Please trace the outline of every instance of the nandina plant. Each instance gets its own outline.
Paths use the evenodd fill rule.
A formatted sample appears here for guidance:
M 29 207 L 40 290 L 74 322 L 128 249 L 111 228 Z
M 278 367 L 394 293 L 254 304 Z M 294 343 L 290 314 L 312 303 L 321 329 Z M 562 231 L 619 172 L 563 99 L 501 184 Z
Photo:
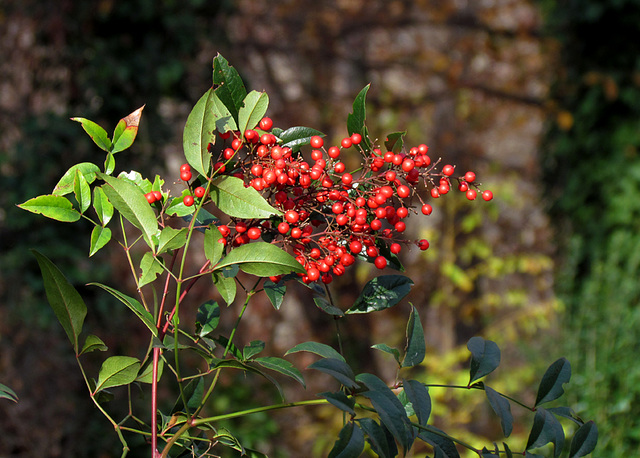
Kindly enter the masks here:
M 471 354 L 468 384 L 449 388 L 482 391 L 498 417 L 505 438 L 513 432 L 512 404 L 535 413 L 525 449 L 512 451 L 507 443 L 475 446 L 430 424 L 431 403 L 428 384 L 409 378 L 410 369 L 421 364 L 427 353 L 418 310 L 411 304 L 403 350 L 380 343 L 373 347 L 392 356 L 398 370 L 395 380 L 384 380 L 371 373 L 356 373 L 343 355 L 340 332 L 338 350 L 322 342 L 304 341 L 284 353 L 309 352 L 319 356 L 307 369 L 330 375 L 335 381 L 327 390 L 298 402 L 281 401 L 250 410 L 215 412 L 212 401 L 222 372 L 232 369 L 265 376 L 282 392 L 277 377 L 288 377 L 305 386 L 303 372 L 283 357 L 262 356 L 264 341 L 239 342 L 235 332 L 257 293 L 265 292 L 276 314 L 292 281 L 306 285 L 315 305 L 339 322 L 395 306 L 408 294 L 413 282 L 402 274 L 381 275 L 368 282 L 353 305 L 344 311 L 333 302 L 329 284 L 357 262 L 371 262 L 376 268 L 403 271 L 399 256 L 407 249 L 428 250 L 428 240 L 410 240 L 405 233 L 407 218 L 427 217 L 434 211 L 429 201 L 460 191 L 470 200 L 492 200 L 492 191 L 482 190 L 473 171 L 460 171 L 440 159 L 432 160 L 426 145 L 404 145 L 404 132 L 391 133 L 378 145 L 367 131 L 365 103 L 368 85 L 357 95 L 346 123 L 348 135 L 337 145 L 327 145 L 322 132 L 306 127 L 277 128 L 267 114 L 269 97 L 265 92 L 247 91 L 236 70 L 219 54 L 213 61 L 213 86 L 200 98 L 186 121 L 183 144 L 186 161 L 169 180 L 183 183 L 183 193 L 173 197 L 160 176 L 150 180 L 133 171 L 116 173 L 115 155 L 129 148 L 135 140 L 143 107 L 120 120 L 111 138 L 102 127 L 85 118 L 74 118 L 106 154 L 105 164 L 79 163 L 64 174 L 50 195 L 37 196 L 19 205 L 23 209 L 65 222 L 89 221 L 94 225 L 89 244 L 89 257 L 111 243 L 123 251 L 136 286 L 134 297 L 110 285 L 94 283 L 127 307 L 148 331 L 148 344 L 136 354 L 107 356 L 97 374 L 88 373 L 83 362 L 87 353 L 109 350 L 100 337 L 82 331 L 87 308 L 80 295 L 50 259 L 34 250 L 43 276 L 47 297 L 71 343 L 90 398 L 115 429 L 126 457 L 130 435 L 141 435 L 148 441 L 151 457 L 218 456 L 228 447 L 249 456 L 266 456 L 243 446 L 243 438 L 219 426 L 219 421 L 272 410 L 332 404 L 344 421 L 329 457 L 359 457 L 364 450 L 381 457 L 406 456 L 416 441 L 425 442 L 435 457 L 459 457 L 459 446 L 483 457 L 523 455 L 532 457 L 542 447 L 556 458 L 566 451 L 571 458 L 589 455 L 598 441 L 595 423 L 582 421 L 569 407 L 540 407 L 560 397 L 572 371 L 566 358 L 554 362 L 542 377 L 534 405 L 528 405 L 491 388 L 483 379 L 500 364 L 500 351 L 495 343 L 476 336 L 467 343 Z M 235 313 L 212 300 L 199 305 L 195 317 L 183 311 L 195 283 L 208 281 L 226 304 L 240 303 L 234 326 L 226 336 L 217 330 L 221 313 Z M 110 388 L 127 386 L 148 392 L 148 409 L 116 420 L 109 411 Z M 565 432 L 557 417 L 569 419 L 576 425 L 572 442 L 565 448 Z M 161 383 L 177 388 L 177 400 L 159 399 Z M 201 363 L 190 367 L 183 357 L 188 352 L 199 356 Z M 357 169 L 347 167 L 358 157 Z M 207 260 L 194 269 L 197 258 Z M 120 234 L 112 240 L 112 228 Z

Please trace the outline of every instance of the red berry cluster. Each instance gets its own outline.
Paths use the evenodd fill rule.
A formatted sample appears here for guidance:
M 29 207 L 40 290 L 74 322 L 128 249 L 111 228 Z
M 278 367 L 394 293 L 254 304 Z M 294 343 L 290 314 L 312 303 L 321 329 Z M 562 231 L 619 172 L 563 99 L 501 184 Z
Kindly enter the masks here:
M 341 276 L 357 256 L 365 258 L 381 270 L 402 250 L 403 245 L 416 244 L 421 251 L 430 247 L 427 240 L 412 241 L 405 238 L 406 218 L 413 213 L 431 214 L 433 207 L 424 201 L 420 191 L 428 191 L 432 199 L 448 194 L 454 182 L 470 201 L 476 199 L 478 186 L 474 172 L 466 172 L 463 176 L 455 177 L 455 166 L 445 165 L 438 171 L 439 160 L 432 164 L 427 145 L 422 144 L 400 153 L 388 151 L 384 153 L 378 148 L 372 147 L 357 133 L 343 139 L 338 146 L 325 147 L 323 137 L 315 136 L 310 137 L 310 162 L 300 153 L 278 143 L 278 138 L 270 132 L 273 126 L 271 119 L 265 118 L 259 122 L 259 131 L 247 130 L 242 138 L 236 133 L 228 132 L 220 135 L 223 140 L 232 139 L 230 147 L 224 148 L 214 167 L 214 174 L 233 174 L 261 193 L 268 202 L 283 213 L 283 217 L 248 220 L 232 218 L 230 223 L 219 227 L 224 242 L 237 246 L 261 238 L 289 249 L 307 272 L 301 277 L 305 282 L 322 281 L 329 284 L 335 274 Z M 361 155 L 360 168 L 347 172 L 345 163 L 340 160 L 343 151 L 355 149 Z M 181 177 L 185 182 L 191 179 L 190 167 L 186 164 L 181 169 Z M 492 191 L 485 190 L 482 194 L 484 200 L 492 200 Z M 204 196 L 204 188 L 198 187 L 193 192 L 198 197 Z M 193 205 L 193 196 L 187 195 L 184 199 L 185 205 Z

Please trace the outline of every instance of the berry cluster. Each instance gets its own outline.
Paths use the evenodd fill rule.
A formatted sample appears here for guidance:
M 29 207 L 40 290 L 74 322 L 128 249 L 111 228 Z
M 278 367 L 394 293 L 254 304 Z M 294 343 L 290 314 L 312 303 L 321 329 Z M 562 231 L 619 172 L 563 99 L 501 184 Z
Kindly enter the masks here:
M 440 160 L 432 164 L 427 145 L 422 144 L 402 152 L 383 152 L 357 133 L 342 139 L 339 146 L 326 147 L 321 136 L 310 137 L 310 162 L 300 152 L 279 144 L 279 139 L 271 132 L 273 121 L 264 117 L 259 124 L 259 130 L 247 129 L 242 139 L 238 132 L 227 132 L 219 136 L 226 141 L 231 140 L 230 145 L 222 150 L 213 167 L 214 175 L 229 174 L 245 180 L 245 184 L 260 192 L 269 203 L 283 213 L 282 217 L 247 220 L 232 218 L 229 224 L 219 226 L 223 243 L 237 246 L 259 239 L 280 244 L 291 251 L 307 272 L 301 278 L 306 282 L 320 281 L 330 283 L 334 275 L 340 276 L 360 256 L 381 269 L 385 268 L 406 245 L 415 244 L 421 251 L 430 247 L 427 240 L 412 241 L 405 238 L 406 218 L 411 214 L 431 215 L 432 207 L 423 198 L 424 191 L 434 199 L 449 193 L 454 184 L 470 200 L 476 199 L 478 192 L 475 173 L 470 171 L 461 176 L 455 176 L 455 167 L 448 164 L 438 168 Z M 347 150 L 356 150 L 361 156 L 360 167 L 350 172 L 340 156 Z M 200 185 L 184 198 L 184 205 L 193 206 L 194 197 L 203 198 L 206 190 Z M 187 163 L 180 168 L 180 178 L 187 183 L 192 179 L 191 167 Z M 486 189 L 481 195 L 488 202 L 494 195 Z

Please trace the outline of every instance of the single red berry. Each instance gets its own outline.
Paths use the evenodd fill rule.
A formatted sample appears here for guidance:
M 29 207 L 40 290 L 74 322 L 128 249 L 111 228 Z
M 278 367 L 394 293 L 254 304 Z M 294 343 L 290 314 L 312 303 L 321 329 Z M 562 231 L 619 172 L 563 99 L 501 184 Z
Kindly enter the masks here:
M 426 154 L 428 151 L 428 146 L 425 144 L 421 144 L 418 146 L 418 150 L 420 154 Z
M 181 172 L 180 177 L 182 180 L 187 182 L 191 180 L 192 176 L 192 175 L 191 171 L 187 170 Z
M 319 136 L 312 136 L 310 140 L 310 145 L 314 148 L 321 148 L 324 144 L 323 138 Z
M 183 201 L 184 205 L 188 207 L 192 206 L 194 203 L 194 197 L 190 195 L 186 195 L 185 197 L 184 195 Z
M 410 189 L 409 187 L 405 185 L 402 185 L 397 188 L 397 193 L 399 197 L 404 198 L 408 197 L 410 194 Z
M 397 209 L 396 213 L 399 218 L 404 218 L 408 216 L 408 209 L 405 207 L 401 207 Z
M 243 221 L 238 221 L 235 226 L 236 232 L 241 233 L 243 233 L 247 231 L 247 226 L 245 222 Z
M 244 135 L 246 139 L 250 142 L 254 142 L 258 140 L 258 132 L 254 131 L 256 130 L 249 129 L 247 130 L 246 130 Z
M 338 214 L 342 213 L 344 209 L 344 205 L 340 202 L 337 202 L 333 204 L 332 208 L 332 212 L 337 215 Z
M 149 204 L 153 204 L 156 200 L 155 196 L 153 192 L 150 192 L 145 194 L 145 197 Z
M 247 236 L 252 240 L 256 240 L 260 238 L 261 234 L 261 229 L 257 227 L 250 227 L 247 232 Z
M 181 173 L 187 171 L 191 171 L 191 168 L 189 164 L 187 162 L 180 167 L 180 171 Z
M 432 206 L 428 204 L 424 204 L 421 209 L 422 213 L 425 215 L 430 215 L 432 212 Z
M 281 222 L 277 227 L 279 233 L 284 234 L 286 234 L 289 230 L 290 227 L 288 223 L 286 222 Z
M 251 168 L 251 172 L 254 176 L 258 177 L 262 176 L 264 170 L 262 165 L 258 164 L 254 164 Z
M 345 171 L 346 167 L 344 163 L 343 162 L 339 162 L 334 165 L 334 169 L 335 173 L 342 173 Z
M 482 198 L 486 201 L 489 201 L 493 199 L 493 195 L 492 191 L 488 190 L 484 190 L 482 194 Z
M 440 197 L 440 193 L 438 189 L 439 188 L 432 188 L 430 192 L 430 193 L 433 198 L 437 198 Z
M 344 173 L 341 178 L 342 183 L 345 185 L 351 185 L 351 184 L 353 181 L 353 176 L 349 173 Z
M 214 164 L 214 172 L 220 174 L 225 172 L 226 168 L 225 164 L 223 162 L 219 161 Z
M 310 281 L 315 281 L 319 279 L 320 277 L 320 272 L 317 268 L 313 267 L 310 267 L 307 271 L 307 275 Z
M 378 256 L 378 250 L 375 246 L 371 245 L 372 246 L 368 246 L 366 251 L 367 255 L 371 257 L 375 257 Z
M 329 156 L 330 157 L 334 159 L 338 158 L 340 154 L 340 150 L 339 148 L 335 146 L 331 146 L 328 150 L 327 153 Z
M 422 239 L 417 243 L 419 248 L 419 249 L 423 251 L 429 248 L 429 243 L 426 239 Z
M 404 159 L 402 155 L 398 154 L 395 154 L 392 159 L 392 163 L 395 165 L 401 165 Z
M 396 254 L 398 254 L 401 250 L 401 245 L 397 243 L 393 243 L 390 245 L 390 249 L 391 253 Z
M 391 182 L 395 180 L 397 175 L 395 171 L 390 170 L 386 172 L 385 177 L 386 180 Z
M 370 222 L 370 226 L 372 230 L 376 231 L 380 230 L 382 226 L 382 222 L 378 219 L 375 219 Z
M 341 140 L 341 146 L 346 149 L 351 147 L 352 145 L 352 141 L 350 137 L 346 137 Z
M 366 199 L 363 197 L 357 197 L 355 201 L 355 205 L 359 207 L 363 207 L 366 203 Z
M 362 138 L 361 134 L 357 133 L 355 133 L 351 135 L 350 139 L 352 143 L 352 144 L 356 145 L 361 143 L 362 139 Z
M 469 183 L 473 182 L 475 180 L 476 176 L 474 172 L 470 171 L 467 171 L 464 176 L 464 180 Z
M 442 170 L 442 173 L 446 176 L 450 176 L 454 174 L 455 168 L 451 165 L 445 165 Z
M 311 152 L 311 156 L 312 160 L 317 161 L 321 159 L 322 159 L 323 154 L 321 150 L 316 149 Z
M 404 232 L 404 231 L 406 228 L 406 224 L 402 221 L 397 221 L 399 222 L 395 223 L 394 227 L 397 232 Z
M 458 186 L 459 191 L 464 192 L 468 191 L 469 187 L 468 183 L 465 181 L 461 181 Z
M 275 136 L 271 134 L 265 133 L 260 138 L 260 143 L 264 144 L 262 145 L 267 145 L 274 144 L 276 140 Z
M 326 273 L 322 275 L 321 279 L 324 284 L 328 284 L 332 282 L 333 278 L 331 274 L 330 273 Z
M 273 126 L 273 122 L 269 117 L 265 117 L 260 121 L 259 125 L 260 129 L 264 130 L 265 131 L 271 130 L 271 129 Z
M 402 168 L 405 172 L 409 172 L 414 169 L 415 165 L 415 161 L 409 158 L 405 158 L 403 162 L 402 163 Z
M 234 151 L 238 151 L 242 146 L 242 140 L 238 138 L 236 138 L 232 141 L 231 146 Z
M 154 196 L 156 201 L 161 201 L 163 197 L 161 192 L 159 191 L 152 191 L 152 192 Z
M 302 235 L 302 230 L 298 227 L 293 227 L 295 228 L 291 229 L 291 237 L 295 239 L 297 239 L 301 237 Z
M 205 192 L 205 188 L 200 186 L 194 189 L 194 195 L 199 198 L 201 198 L 204 196 Z
M 218 225 L 218 230 L 219 230 L 222 236 L 226 238 L 230 233 L 230 231 L 227 225 L 220 225 L 219 227 Z
M 470 189 L 466 191 L 466 196 L 468 200 L 475 200 L 477 196 L 477 193 L 475 189 Z
M 382 256 L 377 256 L 374 261 L 374 265 L 379 269 L 383 269 L 387 266 L 387 262 L 386 258 Z
M 352 241 L 349 246 L 350 251 L 355 254 L 357 254 L 361 252 L 363 247 L 361 242 L 356 240 L 357 241 Z

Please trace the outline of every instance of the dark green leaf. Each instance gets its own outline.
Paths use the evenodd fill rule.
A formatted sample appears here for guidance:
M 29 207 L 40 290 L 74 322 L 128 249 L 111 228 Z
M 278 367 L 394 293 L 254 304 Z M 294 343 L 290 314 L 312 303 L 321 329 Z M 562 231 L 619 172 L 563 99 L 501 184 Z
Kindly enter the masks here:
M 496 343 L 492 341 L 486 340 L 481 337 L 476 336 L 471 338 L 467 343 L 467 347 L 472 355 L 470 366 L 470 378 L 469 385 L 480 378 L 494 371 L 499 365 L 501 357 L 500 351 Z
M 561 453 L 564 445 L 564 432 L 562 426 L 556 418 L 545 409 L 541 408 L 536 411 L 532 428 L 526 446 L 526 450 L 542 447 L 550 442 L 554 444 L 554 457 L 558 457 Z
M 217 95 L 229 110 L 236 121 L 238 120 L 238 114 L 240 109 L 247 94 L 245 87 L 240 76 L 236 70 L 228 64 L 227 60 L 219 54 L 214 58 L 213 65 L 213 84 L 218 86 L 216 90 Z
M 99 167 L 92 163 L 84 162 L 75 165 L 70 168 L 67 171 L 55 186 L 52 194 L 58 196 L 62 196 L 70 193 L 74 191 L 74 184 L 77 170 L 81 172 L 88 183 L 92 183 L 96 178 L 96 173 L 100 171 Z
M 347 129 L 350 136 L 354 133 L 358 133 L 362 135 L 365 142 L 367 142 L 365 127 L 366 115 L 366 95 L 370 87 L 370 83 L 362 89 L 356 97 L 353 104 L 353 112 L 348 115 L 347 122 Z
M 186 242 L 188 232 L 188 228 L 177 229 L 167 226 L 160 232 L 158 243 L 158 249 L 157 254 L 159 254 L 173 250 L 182 248 Z
M 235 248 L 215 266 L 215 270 L 221 270 L 226 267 L 232 265 L 237 264 L 241 270 L 247 273 L 263 277 L 284 274 L 294 272 L 304 272 L 304 268 L 292 256 L 275 245 L 264 242 L 255 242 L 250 244 L 246 244 Z
M 346 387 L 351 389 L 359 387 L 358 386 L 351 368 L 343 359 L 329 358 L 324 358 L 315 362 L 308 366 L 308 369 L 314 369 L 327 374 L 333 377 Z
M 317 296 L 313 298 L 315 304 L 319 309 L 328 314 L 334 316 L 344 316 L 344 312 L 340 309 L 331 304 L 327 298 L 321 296 Z
M 141 275 L 139 279 L 138 286 L 141 287 L 150 283 L 156 280 L 157 276 L 163 272 L 163 267 L 160 261 L 161 258 L 158 258 L 150 252 L 146 252 L 143 256 L 140 265 Z
M 325 136 L 322 132 L 312 128 L 297 126 L 299 127 L 292 127 L 283 132 L 278 135 L 282 142 L 282 147 L 290 147 L 294 153 L 300 150 L 301 147 L 309 144 L 312 136 Z
M 561 358 L 550 365 L 542 378 L 538 391 L 536 399 L 535 406 L 552 401 L 558 398 L 564 393 L 563 384 L 568 383 L 571 377 L 571 367 L 569 361 L 565 358 Z
M 423 328 L 419 316 L 417 309 L 412 304 L 412 309 L 406 330 L 407 340 L 407 345 L 405 351 L 405 356 L 402 362 L 402 367 L 412 367 L 418 365 L 424 360 L 426 353 L 426 348 Z
M 213 113 L 212 89 L 209 89 L 198 101 L 189 115 L 183 131 L 183 148 L 187 162 L 199 173 L 204 176 L 208 176 L 211 164 L 211 154 L 208 150 L 209 143 L 215 142 L 216 118 Z
M 46 257 L 37 251 L 32 249 L 32 252 L 36 258 L 42 274 L 47 298 L 49 303 L 71 342 L 77 355 L 79 350 L 78 341 L 78 337 L 82 331 L 83 322 L 87 312 L 86 306 L 80 295 L 77 291 L 68 281 L 59 269 Z
M 359 424 L 363 431 L 368 436 L 367 440 L 371 446 L 372 450 L 381 458 L 391 458 L 397 456 L 397 448 L 392 437 L 389 437 L 385 431 L 374 419 L 368 418 L 361 418 L 356 420 Z
M 243 100 L 243 106 L 239 109 L 238 120 L 238 127 L 242 136 L 249 129 L 253 129 L 266 114 L 269 102 L 269 98 L 266 92 L 251 91 Z
M 388 151 L 395 153 L 399 153 L 402 151 L 404 144 L 404 137 L 406 134 L 406 130 L 401 132 L 395 132 L 388 135 L 385 141 L 385 146 Z
M 415 380 L 403 380 L 403 385 L 404 391 L 412 405 L 414 411 L 418 419 L 418 423 L 423 426 L 427 424 L 431 411 L 431 400 L 427 388 L 421 383 Z
M 74 117 L 70 119 L 72 120 L 81 123 L 83 128 L 92 139 L 97 146 L 103 150 L 109 152 L 112 148 L 112 144 L 105 130 L 100 126 L 94 122 L 84 118 L 78 117 Z
M 233 342 L 230 342 L 225 336 L 219 336 L 214 340 L 218 343 L 224 348 L 227 349 L 228 347 L 228 352 L 232 354 L 236 359 L 240 360 L 242 359 L 242 355 L 240 351 Z
M 179 397 L 171 412 L 173 413 L 182 412 L 189 413 L 197 409 L 201 404 L 204 394 L 204 377 L 197 377 L 199 378 L 191 380 L 184 388 L 183 395 Z M 183 399 L 186 399 L 186 408 L 183 400 Z
M 555 407 L 549 408 L 547 410 L 557 416 L 569 419 L 579 426 L 581 426 L 585 423 L 571 408 L 567 407 Z
M 279 310 L 284 298 L 286 291 L 286 286 L 284 282 L 275 283 L 271 280 L 267 279 L 264 284 L 264 290 L 269 300 L 275 309 Z
M 281 358 L 273 357 L 260 357 L 253 360 L 256 363 L 266 368 L 280 373 L 296 380 L 304 387 L 306 387 L 304 379 L 299 370 L 291 363 Z
M 271 382 L 278 391 L 281 398 L 284 403 L 284 393 L 280 384 L 272 377 L 268 374 L 259 369 L 254 362 L 244 363 L 240 361 L 232 359 L 227 359 L 223 360 L 218 360 L 210 366 L 213 368 L 232 368 L 254 373 L 259 375 L 265 378 Z
M 80 353 L 80 355 L 94 351 L 105 351 L 109 349 L 100 338 L 94 335 L 88 335 Z
M 368 313 L 385 309 L 394 306 L 408 294 L 414 282 L 407 277 L 399 275 L 384 275 L 376 277 L 367 283 L 353 306 L 346 311 L 345 314 L 364 313 Z
M 89 256 L 91 257 L 107 244 L 111 239 L 111 231 L 109 228 L 100 226 L 95 226 L 91 233 L 90 244 L 90 249 Z
M 439 434 L 426 430 L 421 431 L 418 437 L 431 445 L 440 449 L 440 454 L 436 453 L 435 457 L 450 458 L 460 458 L 460 456 L 454 442 L 447 437 L 446 433 L 432 426 L 429 428 L 440 433 Z
M 575 433 L 570 446 L 569 458 L 577 458 L 585 456 L 592 452 L 596 447 L 598 439 L 598 432 L 596 424 L 591 420 L 580 427 Z
M 489 450 L 485 447 L 484 446 L 481 452 L 481 457 L 484 458 L 499 458 L 499 453 L 496 453 Z
M 353 416 L 357 415 L 356 414 L 354 409 L 355 403 L 355 399 L 348 397 L 345 393 L 341 391 L 335 392 L 326 392 L 318 393 L 317 396 L 321 397 L 328 400 L 331 404 L 340 409 L 348 413 Z
M 42 195 L 37 197 L 30 199 L 23 203 L 17 205 L 18 207 L 36 214 L 41 214 L 46 217 L 64 222 L 73 222 L 77 221 L 81 218 L 81 214 L 73 208 L 72 204 L 66 197 L 51 195 Z
M 290 349 L 285 353 L 285 356 L 294 353 L 302 351 L 310 352 L 318 355 L 324 358 L 331 358 L 339 360 L 345 362 L 344 357 L 338 353 L 335 349 L 325 344 L 320 343 L 311 341 L 309 341 L 297 345 Z
M 497 414 L 501 421 L 502 430 L 505 437 L 509 437 L 513 429 L 513 416 L 510 409 L 510 402 L 497 392 L 485 384 L 484 387 L 486 395 L 491 406 L 495 413 Z
M 228 277 L 224 275 L 224 272 L 219 271 L 212 274 L 213 283 L 227 306 L 231 305 L 235 299 L 237 291 L 237 286 L 234 277 Z
M 114 210 L 113 206 L 109 201 L 101 187 L 94 188 L 93 205 L 95 211 L 101 224 L 105 227 L 111 219 L 113 215 Z
M 503 445 L 505 454 L 505 458 L 513 458 L 513 454 L 509 447 L 507 443 L 503 442 Z
M 364 448 L 364 436 L 362 431 L 358 425 L 352 422 L 348 422 L 342 429 L 339 434 L 339 438 L 335 443 L 329 454 L 329 458 L 359 458 Z
M 93 394 L 108 388 L 117 386 L 126 385 L 134 381 L 140 368 L 140 363 L 138 359 L 125 356 L 113 356 L 108 358 L 103 363 L 101 367 L 95 389 Z
M 120 152 L 130 147 L 133 143 L 137 135 L 140 120 L 144 107 L 144 105 L 127 116 L 121 119 L 117 125 L 113 137 L 113 144 L 111 152 L 113 154 Z
M 0 399 L 4 398 L 10 400 L 14 402 L 18 402 L 18 397 L 16 393 L 10 388 L 4 384 L 0 383 Z
M 238 218 L 268 218 L 274 215 L 281 215 L 280 211 L 274 208 L 252 187 L 245 187 L 243 180 L 232 176 L 220 176 L 213 180 L 210 193 L 212 201 L 221 211 L 230 216 Z
M 128 307 L 132 311 L 136 314 L 140 320 L 144 323 L 154 336 L 157 336 L 158 332 L 157 328 L 154 322 L 153 317 L 150 312 L 145 309 L 138 301 L 133 298 L 126 295 L 115 289 L 100 283 L 88 283 L 91 285 L 99 287 L 110 293 Z
M 196 318 L 196 332 L 198 336 L 203 337 L 215 330 L 219 323 L 220 311 L 217 302 L 211 300 L 204 303 L 199 307 Z
M 370 347 L 389 354 L 393 356 L 399 366 L 401 365 L 400 356 L 400 352 L 397 348 L 393 348 L 384 343 L 380 343 L 382 344 L 375 344 Z
M 265 346 L 265 342 L 260 340 L 254 340 L 244 347 L 242 352 L 243 354 L 243 360 L 245 361 L 250 359 L 264 350 Z

